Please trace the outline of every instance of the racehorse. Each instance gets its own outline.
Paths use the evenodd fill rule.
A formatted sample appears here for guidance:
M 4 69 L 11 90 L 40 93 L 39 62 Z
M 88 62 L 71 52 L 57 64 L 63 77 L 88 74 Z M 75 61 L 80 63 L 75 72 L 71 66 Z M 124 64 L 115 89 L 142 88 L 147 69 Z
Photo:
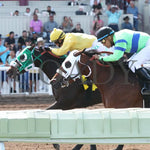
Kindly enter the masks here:
M 103 64 L 98 61 L 94 61 L 94 56 L 90 56 L 88 53 L 84 54 L 80 52 L 79 53 L 78 55 L 81 54 L 80 59 L 78 62 L 73 63 L 69 60 L 73 60 L 76 55 L 79 52 L 73 51 L 62 64 L 62 65 L 57 72 L 54 77 L 52 81 L 51 79 L 51 83 L 54 87 L 57 82 L 63 82 L 65 78 L 68 82 L 69 82 L 74 79 L 79 74 L 85 75 L 89 77 L 96 85 L 100 91 L 105 108 L 120 108 L 139 107 L 143 107 L 143 97 L 145 100 L 145 107 L 150 107 L 150 102 L 146 99 L 150 97 L 148 96 L 142 96 L 141 91 L 141 87 L 139 82 L 135 75 L 130 71 L 125 64 L 121 62 L 115 63 L 111 63 Z M 76 75 L 74 74 L 70 71 L 70 67 L 73 67 L 72 70 L 75 69 L 76 71 Z M 121 145 L 116 149 L 123 149 L 123 145 Z
M 64 57 L 58 57 L 51 53 L 51 51 L 44 49 L 46 50 L 40 49 L 40 50 L 30 46 L 28 47 L 27 47 L 16 57 L 15 62 L 11 63 L 13 64 L 7 72 L 8 76 L 15 76 L 17 72 L 18 74 L 22 73 L 26 71 L 33 66 L 30 66 L 34 63 L 35 67 L 39 67 L 47 76 L 50 80 L 53 77 L 56 72 L 57 69 L 65 59 Z M 101 96 L 99 91 L 97 88 L 95 91 L 91 91 L 91 84 L 87 90 L 84 90 L 83 85 L 81 80 L 80 79 L 65 87 L 61 88 L 61 87 L 57 89 L 52 86 L 53 94 L 55 98 L 56 102 L 54 104 L 47 108 L 48 109 L 62 109 L 64 110 L 76 108 L 80 108 L 90 106 L 96 104 L 101 103 Z M 54 144 L 54 147 L 58 150 L 60 147 L 56 144 Z M 80 149 L 83 145 L 79 145 L 74 149 Z M 96 147 L 93 145 L 91 145 L 91 147 Z

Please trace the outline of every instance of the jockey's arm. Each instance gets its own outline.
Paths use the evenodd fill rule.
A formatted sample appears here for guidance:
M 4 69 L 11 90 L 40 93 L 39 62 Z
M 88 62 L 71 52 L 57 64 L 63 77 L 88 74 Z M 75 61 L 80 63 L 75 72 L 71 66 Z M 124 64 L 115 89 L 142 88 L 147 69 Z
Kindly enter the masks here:
M 113 54 L 105 57 L 100 57 L 99 60 L 102 60 L 103 58 L 103 61 L 108 62 L 118 61 L 119 59 L 123 57 L 124 53 L 124 51 L 116 50 L 115 50 Z
M 64 46 L 63 46 L 59 48 L 56 48 L 52 49 L 52 53 L 58 56 L 66 55 L 69 50 L 69 46 L 64 48 Z
M 70 49 L 74 43 L 75 42 L 71 40 L 67 40 L 65 39 L 63 44 L 60 48 L 56 48 L 52 49 L 52 53 L 53 53 L 58 56 L 66 55 L 67 53 L 68 52 L 72 49 Z
M 127 42 L 125 40 L 121 39 L 120 39 L 116 41 L 114 47 L 114 53 L 111 55 L 104 57 L 103 57 L 103 61 L 110 62 L 117 61 L 121 58 L 122 58 L 127 48 Z M 100 57 L 99 59 L 101 60 L 102 58 Z

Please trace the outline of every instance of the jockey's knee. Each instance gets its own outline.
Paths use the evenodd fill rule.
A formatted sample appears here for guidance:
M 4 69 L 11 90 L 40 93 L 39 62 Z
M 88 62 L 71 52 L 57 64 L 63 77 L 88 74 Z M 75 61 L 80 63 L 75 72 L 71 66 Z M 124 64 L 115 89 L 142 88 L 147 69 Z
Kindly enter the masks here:
M 130 61 L 128 65 L 128 66 L 133 73 L 135 73 L 136 70 L 142 67 L 140 62 L 136 61 L 137 62 L 133 61 Z

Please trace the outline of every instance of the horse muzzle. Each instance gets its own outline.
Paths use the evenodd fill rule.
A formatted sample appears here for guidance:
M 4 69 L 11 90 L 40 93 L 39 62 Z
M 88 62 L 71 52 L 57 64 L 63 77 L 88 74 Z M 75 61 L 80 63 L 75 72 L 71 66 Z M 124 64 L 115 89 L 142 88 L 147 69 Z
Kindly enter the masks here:
M 67 80 L 64 79 L 66 78 L 62 78 L 58 80 L 54 79 L 50 81 L 50 83 L 52 86 L 52 87 L 56 89 L 68 87 L 69 85 L 69 81 Z
M 16 68 L 12 66 L 11 66 L 7 72 L 5 73 L 9 76 L 7 77 L 15 78 L 17 74 L 17 68 Z

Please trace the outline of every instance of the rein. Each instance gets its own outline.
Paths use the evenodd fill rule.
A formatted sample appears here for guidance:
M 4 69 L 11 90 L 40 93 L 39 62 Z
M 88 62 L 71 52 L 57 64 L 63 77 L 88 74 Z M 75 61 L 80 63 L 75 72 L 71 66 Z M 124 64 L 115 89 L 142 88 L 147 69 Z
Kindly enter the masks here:
M 91 61 L 95 60 L 95 58 L 93 55 L 86 63 L 82 63 L 80 59 L 79 62 L 79 63 L 83 65 L 84 65 L 84 66 L 81 71 L 83 71 L 87 66 L 89 70 L 89 74 L 87 75 L 85 75 L 85 77 L 89 77 L 90 76 L 92 72 L 90 66 L 88 65 Z M 96 63 L 100 66 L 105 67 L 111 67 L 109 65 L 105 65 L 101 63 L 97 60 L 96 59 Z M 83 50 L 78 52 L 74 55 L 76 56 L 80 55 L 85 52 L 86 49 Z M 112 52 L 104 51 L 103 51 L 98 54 L 101 54 L 103 53 L 108 54 L 114 54 Z M 81 74 L 79 73 L 73 77 L 71 78 L 73 79 L 77 77 L 77 76 Z
M 89 60 L 86 64 L 82 63 L 79 59 L 79 63 L 85 66 L 82 70 L 85 69 L 86 66 L 89 70 L 89 74 L 88 75 L 84 75 L 85 77 L 89 77 L 91 75 L 92 71 L 89 65 L 88 66 L 89 62 Z
M 54 54 L 50 51 L 47 51 L 49 54 L 57 58 L 62 58 Z
M 86 63 L 82 63 L 79 59 L 79 63 L 85 66 L 81 69 L 84 70 L 86 66 L 87 68 L 88 66 L 89 72 L 89 74 L 85 76 L 88 77 L 90 76 L 92 72 L 90 66 L 88 65 L 91 61 L 95 60 L 95 58 L 93 55 Z M 111 67 L 109 65 L 105 65 L 101 63 L 97 60 L 96 59 L 96 63 L 100 66 L 105 67 Z M 109 54 L 114 54 L 112 53 L 113 52 L 103 51 L 98 54 L 100 54 L 104 53 Z M 85 50 L 81 51 L 83 52 L 77 53 L 81 55 L 83 53 L 84 53 Z M 72 78 L 74 78 L 80 74 L 79 72 L 75 77 Z
M 34 52 L 35 52 L 35 48 L 32 53 L 32 54 L 35 58 L 34 57 L 33 62 L 37 60 L 39 60 L 41 63 L 42 65 L 43 61 L 39 58 L 47 52 L 45 51 L 44 50 L 41 54 L 40 52 L 40 55 L 36 56 Z
M 96 60 L 96 63 L 100 66 L 105 67 L 111 67 L 109 65 L 105 65 L 101 63 L 99 62 L 101 61 Z M 103 53 L 108 54 L 114 54 L 112 52 L 106 51 L 102 51 L 98 54 L 105 54 Z M 93 55 L 90 59 L 90 61 L 91 61 L 95 60 L 95 57 Z
M 99 66 L 104 67 L 111 67 L 109 65 L 105 65 L 101 63 L 99 62 L 101 61 L 96 60 L 96 62 Z M 95 60 L 95 57 L 93 56 L 88 60 L 92 61 Z
M 88 60 L 86 64 L 81 62 L 79 59 L 79 63 L 85 66 L 80 70 L 83 71 L 87 66 L 89 70 L 89 74 L 88 75 L 84 75 L 85 77 L 89 77 L 90 76 L 92 72 L 90 66 L 88 64 L 92 61 Z M 72 80 L 80 75 L 81 75 L 80 71 L 79 73 L 75 75 L 75 76 L 71 78 Z
M 39 60 L 41 63 L 42 65 L 43 61 L 39 58 L 47 52 L 51 55 L 55 57 L 56 58 L 64 58 L 64 56 L 59 57 L 61 56 L 57 56 L 50 51 L 46 51 L 46 50 L 41 53 L 39 54 L 41 55 L 36 56 L 35 53 L 35 48 L 32 53 L 33 57 L 34 55 L 33 63 L 35 60 Z

